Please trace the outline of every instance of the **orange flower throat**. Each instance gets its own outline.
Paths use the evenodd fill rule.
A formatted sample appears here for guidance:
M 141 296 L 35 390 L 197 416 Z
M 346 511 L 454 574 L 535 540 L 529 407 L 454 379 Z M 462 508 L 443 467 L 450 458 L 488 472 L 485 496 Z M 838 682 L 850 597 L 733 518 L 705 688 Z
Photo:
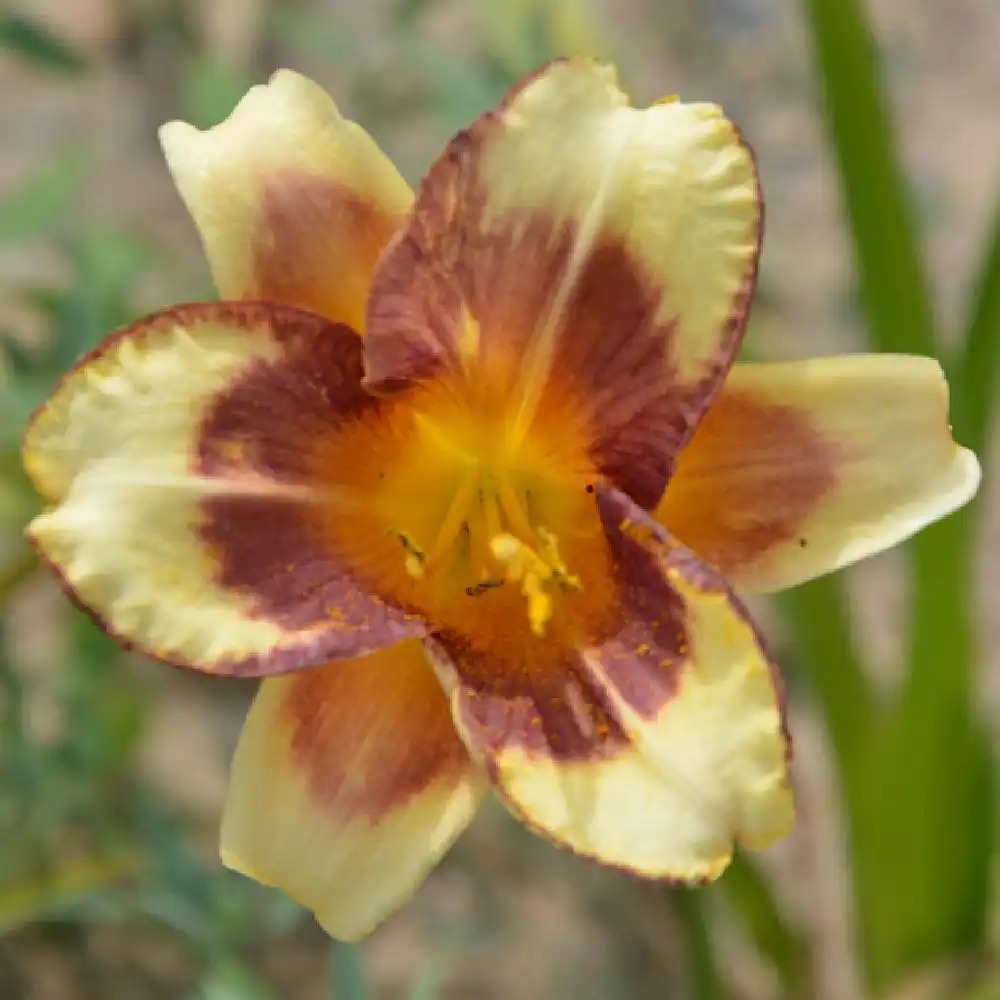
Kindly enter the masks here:
M 379 592 L 426 615 L 435 624 L 455 627 L 466 633 L 510 629 L 517 618 L 538 639 L 549 631 L 559 610 L 583 597 L 597 551 L 603 552 L 601 530 L 592 496 L 595 471 L 586 453 L 586 421 L 582 410 L 567 394 L 546 390 L 528 421 L 515 401 L 521 397 L 496 384 L 458 378 L 428 383 L 385 401 L 376 417 L 346 428 L 321 453 L 323 479 L 352 502 L 330 504 L 328 528 L 356 567 Z

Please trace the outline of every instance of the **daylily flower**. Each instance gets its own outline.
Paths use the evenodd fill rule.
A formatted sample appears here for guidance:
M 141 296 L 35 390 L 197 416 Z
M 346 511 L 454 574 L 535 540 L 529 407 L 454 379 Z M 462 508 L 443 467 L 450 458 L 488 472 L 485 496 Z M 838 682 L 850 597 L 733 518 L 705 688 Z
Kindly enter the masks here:
M 221 830 L 224 863 L 300 899 L 335 937 L 357 939 L 399 905 L 462 830 L 488 786 L 535 831 L 580 855 L 651 878 L 701 883 L 721 874 L 736 843 L 762 847 L 786 833 L 793 819 L 782 696 L 776 671 L 736 592 L 786 588 L 889 546 L 966 502 L 977 489 L 978 462 L 950 438 L 945 380 L 932 359 L 862 356 L 731 367 L 746 324 L 761 240 L 761 195 L 750 151 L 717 106 L 666 100 L 642 111 L 630 107 L 609 67 L 574 59 L 547 65 L 451 141 L 415 196 L 368 136 L 309 81 L 284 70 L 248 94 L 225 123 L 204 133 L 177 122 L 161 130 L 168 164 L 200 231 L 222 301 L 172 307 L 112 335 L 68 374 L 27 428 L 23 459 L 48 507 L 28 529 L 42 556 L 110 634 L 154 657 L 210 673 L 264 678 L 238 747 Z

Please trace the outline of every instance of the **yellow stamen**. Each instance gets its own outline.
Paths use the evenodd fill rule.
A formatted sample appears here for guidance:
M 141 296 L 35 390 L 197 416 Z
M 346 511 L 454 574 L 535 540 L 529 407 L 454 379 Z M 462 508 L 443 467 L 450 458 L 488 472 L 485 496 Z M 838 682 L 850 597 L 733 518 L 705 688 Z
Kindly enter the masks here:
M 552 600 L 550 596 L 544 589 L 543 584 L 535 574 L 530 573 L 525 576 L 522 586 L 522 592 L 528 600 L 528 618 L 532 633 L 538 638 L 543 638 L 546 632 L 547 624 L 552 614 Z
M 497 497 L 510 524 L 512 530 L 525 537 L 530 537 L 532 529 L 524 504 L 506 477 L 500 477 L 496 482 Z
M 463 478 L 443 520 L 437 536 L 427 554 L 426 562 L 433 562 L 438 559 L 454 544 L 460 533 L 467 517 L 470 504 L 476 488 L 476 479 L 474 471 L 470 469 Z
M 487 537 L 492 538 L 502 532 L 501 525 L 501 515 L 498 495 L 493 475 L 489 473 L 483 473 L 480 496 L 484 523 Z
M 540 553 L 541 557 L 552 568 L 554 576 L 563 589 L 583 590 L 580 579 L 576 575 L 570 574 L 560 555 L 558 548 L 558 541 L 556 535 L 544 527 L 538 526 L 537 534 L 541 542 Z
M 578 577 L 570 573 L 559 555 L 556 537 L 544 528 L 539 528 L 537 532 L 541 545 L 538 552 L 511 534 L 503 533 L 492 536 L 490 543 L 490 549 L 495 559 L 505 566 L 507 578 L 513 582 L 521 581 L 521 591 L 528 602 L 528 618 L 532 633 L 541 639 L 545 634 L 547 625 L 553 614 L 553 600 L 545 585 L 554 582 L 562 589 L 583 590 Z

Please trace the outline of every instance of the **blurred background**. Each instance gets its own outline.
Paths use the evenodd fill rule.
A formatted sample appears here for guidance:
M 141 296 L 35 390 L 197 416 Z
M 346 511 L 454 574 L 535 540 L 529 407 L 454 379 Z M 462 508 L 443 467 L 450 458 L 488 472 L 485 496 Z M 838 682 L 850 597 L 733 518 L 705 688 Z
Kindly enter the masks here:
M 993 406 L 1000 344 L 1000 6 L 992 0 L 373 0 L 23 0 L 0 9 L 0 1000 L 359 1000 L 369 998 L 501 1000 L 995 1000 L 999 999 L 995 743 L 1000 704 L 1000 622 Z M 638 884 L 557 853 L 490 805 L 408 907 L 358 949 L 331 945 L 306 915 L 283 897 L 221 870 L 214 851 L 228 761 L 253 685 L 186 675 L 120 653 L 67 603 L 20 538 L 38 503 L 19 470 L 17 443 L 24 418 L 74 359 L 114 327 L 165 304 L 213 295 L 192 225 L 171 185 L 156 143 L 156 126 L 176 116 L 206 127 L 224 117 L 244 90 L 282 64 L 314 76 L 373 134 L 414 183 L 453 132 L 491 105 L 513 80 L 557 52 L 611 56 L 640 104 L 667 93 L 721 102 L 757 150 L 767 207 L 767 241 L 746 356 L 777 359 L 867 349 L 937 354 L 950 370 L 956 438 L 979 451 L 987 476 L 978 502 L 905 548 L 756 608 L 774 642 L 789 688 L 801 819 L 793 836 L 765 854 L 741 857 L 715 887 L 691 892 Z

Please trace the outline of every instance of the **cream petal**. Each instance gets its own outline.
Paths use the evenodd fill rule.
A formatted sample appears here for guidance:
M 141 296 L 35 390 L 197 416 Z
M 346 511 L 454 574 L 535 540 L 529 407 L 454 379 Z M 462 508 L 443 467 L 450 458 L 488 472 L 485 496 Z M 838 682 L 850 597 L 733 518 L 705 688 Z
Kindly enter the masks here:
M 795 812 L 787 772 L 789 753 L 780 680 L 746 612 L 721 577 L 673 539 L 622 494 L 602 486 L 598 502 L 616 567 L 618 592 L 614 614 L 597 635 L 550 648 L 548 663 L 528 665 L 450 633 L 426 640 L 451 694 L 456 726 L 473 755 L 482 759 L 501 799 L 531 827 L 555 843 L 596 861 L 646 877 L 692 883 L 715 879 L 730 861 L 734 842 L 761 848 L 788 832 Z
M 718 388 L 739 346 L 756 277 L 761 221 L 760 193 L 751 152 L 717 106 L 667 101 L 642 110 L 631 107 L 611 68 L 581 58 L 552 63 L 514 88 L 497 107 L 456 137 L 423 182 L 410 222 L 379 263 L 368 304 L 366 382 L 380 392 L 440 373 L 464 374 L 506 396 L 515 418 L 511 433 L 528 435 L 548 395 L 568 396 L 590 422 L 592 458 L 601 472 L 645 506 L 658 502 L 675 456 Z
M 486 783 L 469 758 L 454 730 L 445 697 L 425 659 L 420 643 L 408 642 L 365 657 L 263 681 L 237 748 L 220 839 L 223 863 L 267 885 L 276 886 L 313 911 L 321 925 L 335 938 L 353 941 L 364 936 L 409 897 L 471 819 Z
M 413 192 L 363 128 L 342 118 L 334 102 L 313 82 L 293 72 L 280 69 L 266 85 L 252 88 L 227 120 L 204 133 L 183 122 L 170 122 L 161 129 L 161 142 L 174 180 L 199 230 L 221 298 L 263 299 L 305 307 L 362 331 L 365 300 L 376 259 L 407 216 Z
M 948 388 L 941 367 L 931 359 L 898 355 L 857 355 L 786 363 L 741 365 L 733 369 L 721 395 L 686 448 L 655 516 L 673 533 L 706 560 L 720 569 L 738 589 L 776 591 L 834 570 L 892 546 L 967 503 L 977 491 L 981 473 L 976 456 L 953 442 L 948 422 Z
M 23 459 L 30 476 L 51 505 L 27 529 L 29 536 L 75 597 L 111 634 L 155 657 L 206 671 L 264 674 L 369 651 L 424 631 L 422 623 L 371 594 L 353 573 L 325 526 L 336 471 L 316 466 L 315 448 L 336 439 L 343 426 L 377 418 L 380 404 L 361 389 L 361 342 L 351 330 L 295 308 L 257 303 L 202 303 L 170 309 L 112 335 L 65 377 L 50 400 L 34 416 L 25 434 Z

